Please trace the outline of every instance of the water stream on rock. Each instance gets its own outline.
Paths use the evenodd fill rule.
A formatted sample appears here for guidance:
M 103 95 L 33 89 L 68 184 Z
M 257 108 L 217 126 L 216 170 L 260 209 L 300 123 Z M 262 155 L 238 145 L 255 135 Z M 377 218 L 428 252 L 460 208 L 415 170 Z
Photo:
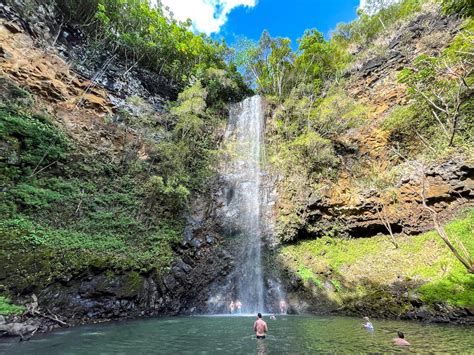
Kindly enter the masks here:
M 227 217 L 235 222 L 239 230 L 240 237 L 245 240 L 244 245 L 246 246 L 237 265 L 238 273 L 233 277 L 236 283 L 234 292 L 236 304 L 241 303 L 241 313 L 255 313 L 264 309 L 264 286 L 261 261 L 261 194 L 260 190 L 263 138 L 263 119 L 262 104 L 260 96 L 253 96 L 233 106 L 230 111 L 228 128 L 226 134 L 226 141 L 232 145 L 231 153 L 227 160 L 225 172 L 231 182 L 231 188 L 227 193 Z
M 268 176 L 265 171 L 264 130 L 264 115 L 261 96 L 256 95 L 231 106 L 228 125 L 225 135 L 223 151 L 224 155 L 221 168 L 221 175 L 223 179 L 222 202 L 219 208 L 220 221 L 225 231 L 226 242 L 231 245 L 234 257 L 234 272 L 229 275 L 224 285 L 217 285 L 212 291 L 208 302 L 210 313 L 236 313 L 245 314 L 269 311 L 269 280 L 262 265 L 262 251 L 264 234 L 268 234 L 268 227 L 272 225 L 267 221 L 270 209 L 268 187 Z

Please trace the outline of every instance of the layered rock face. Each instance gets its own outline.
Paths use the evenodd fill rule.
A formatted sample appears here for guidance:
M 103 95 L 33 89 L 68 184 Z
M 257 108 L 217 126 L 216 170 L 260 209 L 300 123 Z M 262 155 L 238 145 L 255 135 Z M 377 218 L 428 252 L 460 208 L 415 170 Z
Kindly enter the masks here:
M 431 230 L 433 226 L 430 213 L 423 205 L 423 194 L 427 205 L 437 211 L 442 220 L 449 220 L 455 211 L 473 205 L 474 191 L 474 167 L 461 161 L 450 160 L 443 164 L 430 167 L 424 171 L 425 178 L 421 172 L 422 167 L 416 165 L 412 174 L 402 178 L 395 188 L 382 192 L 374 190 L 365 193 L 352 200 L 344 200 L 344 195 L 332 194 L 330 190 L 326 196 L 310 197 L 308 204 L 303 212 L 307 225 L 300 230 L 300 237 L 305 238 L 324 235 L 333 225 L 341 226 L 339 231 L 353 237 L 370 237 L 379 234 L 388 234 L 386 223 L 390 225 L 393 233 L 416 234 Z
M 358 53 L 360 58 L 346 71 L 344 89 L 347 95 L 369 107 L 369 122 L 338 137 L 334 148 L 341 162 L 336 179 L 322 179 L 317 189 L 311 186 L 306 177 L 294 173 L 289 179 L 281 178 L 276 182 L 279 198 L 274 210 L 277 218 L 277 229 L 280 239 L 287 241 L 312 238 L 334 233 L 354 237 L 366 237 L 389 233 L 383 222 L 390 224 L 394 233 L 418 234 L 433 228 L 430 214 L 423 208 L 421 199 L 422 181 L 426 186 L 425 194 L 427 205 L 439 212 L 441 219 L 447 220 L 455 210 L 472 205 L 473 193 L 473 170 L 472 161 L 463 157 L 446 158 L 442 163 L 421 164 L 407 161 L 399 165 L 396 181 L 380 188 L 363 188 L 364 169 L 368 178 L 390 174 L 391 159 L 408 160 L 393 150 L 394 139 L 389 132 L 380 128 L 381 123 L 395 106 L 407 104 L 409 99 L 405 85 L 399 82 L 397 78 L 401 70 L 410 65 L 420 54 L 437 55 L 451 42 L 463 22 L 455 17 L 441 16 L 437 9 L 419 15 L 401 26 L 386 38 L 380 39 L 362 54 Z M 355 168 L 363 170 L 358 182 L 353 172 Z M 373 48 L 379 48 L 383 53 L 372 54 Z M 422 169 L 425 175 L 422 179 Z
M 411 63 L 419 54 L 437 55 L 452 39 L 458 31 L 462 21 L 455 17 L 440 16 L 439 12 L 430 12 L 418 16 L 402 26 L 396 31 L 376 45 L 385 47 L 384 53 L 368 56 L 358 61 L 345 75 L 349 80 L 347 87 L 348 94 L 359 99 L 363 102 L 372 104 L 377 107 L 373 117 L 379 117 L 396 104 L 404 104 L 407 100 L 405 86 L 397 81 L 398 72 Z
M 29 17 L 17 12 L 20 1 L 15 8 L 0 4 L 0 69 L 2 88 L 14 83 L 32 93 L 36 104 L 44 108 L 58 120 L 54 123 L 84 151 L 105 159 L 117 167 L 150 158 L 150 142 L 158 142 L 162 137 L 150 136 L 121 122 L 117 111 L 127 111 L 132 118 L 141 117 L 142 105 L 125 100 L 130 97 L 139 97 L 152 108 L 151 114 L 159 122 L 165 102 L 177 97 L 177 88 L 161 77 L 138 67 L 127 67 L 118 59 L 103 52 L 99 58 L 87 56 L 83 35 L 73 29 L 62 28 L 57 32 L 54 11 L 45 4 Z M 209 284 L 224 279 L 233 267 L 232 256 L 221 245 L 220 227 L 216 227 L 213 207 L 216 203 L 211 195 L 196 196 L 189 212 L 187 226 L 182 240 L 174 249 L 174 259 L 168 269 L 158 270 L 144 265 L 142 269 L 124 270 L 110 268 L 101 261 L 67 270 L 59 277 L 51 277 L 49 263 L 55 256 L 53 251 L 39 255 L 19 255 L 17 250 L 2 250 L 7 265 L 0 270 L 0 292 L 8 291 L 9 296 L 22 303 L 30 303 L 32 294 L 36 294 L 41 312 L 49 311 L 72 324 L 117 318 L 164 314 L 205 312 Z M 20 143 L 1 141 L 0 152 L 15 164 Z M 42 318 L 42 322 L 34 324 L 42 330 L 60 323 Z M 0 98 L 5 102 L 10 99 L 2 92 Z
M 336 170 L 310 182 L 307 176 L 294 171 L 285 176 L 275 169 L 278 198 L 274 209 L 277 235 L 282 244 L 277 256 L 279 267 L 284 271 L 290 303 L 294 312 L 338 313 L 442 322 L 473 323 L 474 302 L 468 294 L 472 291 L 472 278 L 436 233 L 423 234 L 434 229 L 432 210 L 442 224 L 454 220 L 474 206 L 474 167 L 472 158 L 461 153 L 443 158 L 432 158 L 428 164 L 412 155 L 409 159 L 397 150 L 399 141 L 383 128 L 383 122 L 397 106 L 409 105 L 410 101 L 406 86 L 398 80 L 401 69 L 412 66 L 419 55 L 437 56 L 449 45 L 461 28 L 462 20 L 455 17 L 447 17 L 432 9 L 402 24 L 386 38 L 379 38 L 367 48 L 353 50 L 358 59 L 346 72 L 341 87 L 345 94 L 368 108 L 368 121 L 334 139 L 334 149 L 340 164 Z M 454 241 L 461 232 L 465 239 L 469 233 L 469 220 L 462 229 L 449 231 Z M 447 284 L 442 278 L 453 279 L 450 273 L 454 268 L 461 277 Z M 464 245 L 472 255 L 472 244 L 464 239 Z M 414 152 L 422 142 L 409 142 Z M 399 247 L 394 246 L 390 233 L 401 243 Z M 268 120 L 273 119 L 275 113 L 269 110 Z

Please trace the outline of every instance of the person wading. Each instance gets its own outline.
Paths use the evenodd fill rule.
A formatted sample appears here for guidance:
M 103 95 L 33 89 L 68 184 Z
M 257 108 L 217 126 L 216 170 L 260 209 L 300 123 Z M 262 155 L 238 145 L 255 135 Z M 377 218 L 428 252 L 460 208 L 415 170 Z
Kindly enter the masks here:
M 393 339 L 395 345 L 402 346 L 409 346 L 410 344 L 405 338 L 404 333 L 400 331 L 397 332 L 397 337 Z
M 254 326 L 253 328 L 256 333 L 256 338 L 259 339 L 265 339 L 265 333 L 268 331 L 268 327 L 266 323 L 262 318 L 262 314 L 258 312 L 257 319 L 254 324 Z
M 363 323 L 363 327 L 364 327 L 369 331 L 374 331 L 374 327 L 373 325 L 370 321 L 368 317 L 364 317 L 365 323 Z

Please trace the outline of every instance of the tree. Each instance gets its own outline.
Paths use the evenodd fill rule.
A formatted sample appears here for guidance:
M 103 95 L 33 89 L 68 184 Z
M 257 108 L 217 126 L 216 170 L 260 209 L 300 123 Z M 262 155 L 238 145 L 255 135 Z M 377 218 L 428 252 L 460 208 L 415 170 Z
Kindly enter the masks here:
M 313 86 L 313 90 L 317 93 L 321 90 L 323 83 L 333 77 L 342 64 L 343 50 L 335 45 L 335 43 L 330 41 L 325 41 L 323 34 L 315 29 L 305 31 L 303 37 L 298 40 L 299 45 L 298 50 L 298 56 L 295 64 L 297 73 L 297 81 L 301 82 L 309 83 Z
M 472 107 L 467 100 L 472 94 L 473 88 L 469 83 L 474 68 L 471 59 L 460 57 L 450 58 L 445 56 L 440 58 L 421 55 L 415 62 L 413 67 L 404 69 L 400 74 L 400 81 L 409 86 L 409 92 L 416 101 L 425 107 L 428 112 L 432 115 L 434 121 L 438 124 L 446 138 L 447 143 L 450 147 L 455 145 L 455 136 L 463 127 L 464 122 L 472 112 L 471 111 Z
M 344 23 L 338 24 L 336 30 L 332 35 L 335 41 L 345 46 L 354 44 L 366 46 L 377 36 L 385 30 L 389 28 L 400 20 L 406 18 L 421 8 L 424 1 L 418 0 L 367 0 L 365 9 L 358 9 L 358 19 L 348 24 Z
M 377 216 L 389 233 L 391 240 L 392 243 L 395 247 L 397 250 L 399 247 L 398 242 L 397 242 L 392 230 L 391 225 L 386 215 L 385 208 L 383 204 L 380 209 L 381 210 L 377 209 Z
M 461 241 L 456 238 L 453 238 L 455 242 L 453 243 L 443 227 L 439 222 L 438 217 L 438 213 L 431 207 L 427 205 L 426 196 L 426 176 L 425 169 L 423 165 L 421 165 L 421 188 L 419 194 L 422 200 L 423 207 L 428 210 L 432 218 L 433 224 L 437 232 L 440 237 L 445 243 L 456 258 L 460 261 L 470 274 L 474 274 L 474 262 L 470 254 Z
M 260 61 L 260 49 L 257 43 L 254 41 L 244 37 L 240 37 L 234 46 L 235 52 L 233 57 L 232 62 L 236 67 L 241 68 L 244 73 L 244 76 L 250 86 L 254 88 L 258 88 L 262 86 L 261 79 L 263 74 L 261 70 L 262 68 Z
M 115 52 L 119 53 L 127 61 L 139 64 L 167 78 L 171 84 L 177 85 L 181 88 L 187 85 L 198 72 L 211 66 L 224 70 L 226 66 L 224 59 L 228 49 L 223 42 L 217 42 L 203 34 L 195 34 L 189 30 L 190 22 L 178 22 L 171 17 L 159 2 L 153 7 L 148 0 L 99 0 L 95 17 L 98 21 L 97 26 L 85 27 L 86 30 Z
M 263 31 L 258 43 L 242 37 L 237 44 L 237 52 L 234 58 L 234 62 L 244 70 L 251 86 L 256 87 L 258 92 L 269 95 L 274 95 L 282 98 L 287 91 L 285 85 L 290 74 L 293 62 L 293 54 L 290 46 L 291 42 L 288 38 L 272 38 L 267 31 Z

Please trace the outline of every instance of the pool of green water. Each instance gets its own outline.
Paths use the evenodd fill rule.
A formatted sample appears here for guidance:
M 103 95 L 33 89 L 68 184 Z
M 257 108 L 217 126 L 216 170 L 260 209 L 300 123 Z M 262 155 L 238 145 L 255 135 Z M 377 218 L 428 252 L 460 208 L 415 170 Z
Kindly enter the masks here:
M 256 340 L 252 330 L 254 317 L 234 316 L 202 316 L 147 319 L 77 327 L 34 336 L 29 342 L 0 339 L 0 353 L 9 354 L 13 353 L 56 354 L 237 354 L 270 354 L 365 353 L 409 352 L 422 353 L 474 353 L 474 328 L 449 325 L 425 325 L 421 323 L 383 320 L 373 320 L 375 331 L 369 332 L 363 328 L 361 319 L 347 317 L 298 315 L 299 316 L 277 316 L 277 321 L 264 317 L 268 324 L 269 330 L 266 340 Z M 411 344 L 409 348 L 396 347 L 392 342 L 397 330 L 402 330 Z

